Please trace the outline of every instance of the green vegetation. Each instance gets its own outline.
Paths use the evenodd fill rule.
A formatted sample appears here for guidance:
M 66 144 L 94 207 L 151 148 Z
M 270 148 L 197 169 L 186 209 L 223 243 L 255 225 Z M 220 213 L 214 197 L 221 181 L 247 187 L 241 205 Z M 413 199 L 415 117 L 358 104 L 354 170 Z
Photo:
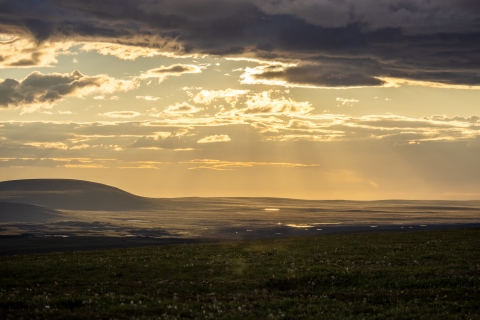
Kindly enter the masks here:
M 259 319 L 473 319 L 480 319 L 480 229 L 463 230 L 329 235 L 315 237 L 230 243 L 184 245 L 32 255 L 0 257 L 0 318 L 101 319 Z

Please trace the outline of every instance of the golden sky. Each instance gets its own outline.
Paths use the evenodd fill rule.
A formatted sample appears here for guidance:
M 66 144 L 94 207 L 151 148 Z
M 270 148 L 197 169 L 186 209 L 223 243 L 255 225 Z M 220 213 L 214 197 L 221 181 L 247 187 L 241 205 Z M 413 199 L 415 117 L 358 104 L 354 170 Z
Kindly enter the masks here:
M 345 1 L 340 4 L 329 1 L 155 1 L 151 0 L 86 2 L 72 0 L 32 1 L 0 1 L 0 179 L 55 178 L 83 179 L 112 185 L 136 194 L 155 197 L 211 196 L 259 196 L 315 199 L 480 199 L 480 72 L 478 43 L 480 32 L 478 24 L 479 7 L 470 1 L 444 1 L 436 5 L 418 1 L 387 1 L 391 6 L 374 6 L 372 1 Z

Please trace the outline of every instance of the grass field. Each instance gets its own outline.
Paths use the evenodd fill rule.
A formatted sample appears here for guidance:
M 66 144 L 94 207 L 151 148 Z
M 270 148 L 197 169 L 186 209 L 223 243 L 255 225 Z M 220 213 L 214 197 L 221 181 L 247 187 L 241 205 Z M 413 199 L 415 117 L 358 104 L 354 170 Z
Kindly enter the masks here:
M 480 229 L 351 234 L 258 241 L 152 247 L 0 257 L 0 318 L 5 319 L 198 319 L 464 319 L 480 319 Z

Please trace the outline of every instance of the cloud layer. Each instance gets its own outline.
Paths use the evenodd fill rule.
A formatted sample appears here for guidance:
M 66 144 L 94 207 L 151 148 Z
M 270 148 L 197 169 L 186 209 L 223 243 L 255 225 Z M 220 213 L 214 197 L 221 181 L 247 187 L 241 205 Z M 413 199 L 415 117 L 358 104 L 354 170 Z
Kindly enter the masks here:
M 235 122 L 235 118 L 224 122 L 215 121 L 215 117 L 198 119 L 187 117 L 185 121 L 190 121 L 188 126 L 180 125 L 168 119 L 141 121 L 119 121 L 138 116 L 139 112 L 129 111 L 106 112 L 102 116 L 120 119 L 112 122 L 16 122 L 10 121 L 0 122 L 0 149 L 16 153 L 10 155 L 34 157 L 37 155 L 32 148 L 32 154 L 25 154 L 28 150 L 26 146 L 45 149 L 78 150 L 86 149 L 86 154 L 96 153 L 99 158 L 108 150 L 146 149 L 150 148 L 163 149 L 185 149 L 226 148 L 232 152 L 243 152 L 241 148 L 253 149 L 259 145 L 265 146 L 279 142 L 293 141 L 316 142 L 352 142 L 362 145 L 373 143 L 383 143 L 390 146 L 405 146 L 434 143 L 459 144 L 467 147 L 478 148 L 480 137 L 480 117 L 475 115 L 470 117 L 448 117 L 441 115 L 422 118 L 411 118 L 395 115 L 375 115 L 356 117 L 326 114 L 318 115 L 300 115 L 293 119 L 289 116 L 282 119 L 270 116 L 248 118 Z M 297 148 L 302 148 L 300 143 Z
M 126 59 L 161 54 L 207 54 L 254 57 L 266 60 L 289 60 L 297 65 L 277 70 L 267 70 L 254 76 L 260 81 L 272 80 L 295 84 L 326 87 L 371 86 L 382 85 L 388 77 L 453 85 L 480 86 L 480 52 L 479 48 L 480 28 L 480 6 L 476 0 L 448 0 L 430 1 L 414 0 L 356 1 L 304 0 L 300 1 L 280 0 L 228 0 L 224 1 L 214 0 L 201 1 L 189 0 L 106 0 L 99 2 L 76 0 L 26 1 L 6 0 L 0 3 L 0 32 L 21 39 L 31 39 L 40 46 L 25 57 L 15 62 L 7 51 L 0 60 L 7 61 L 7 65 L 46 64 L 54 62 L 43 59 L 42 44 L 70 41 L 98 44 L 86 46 L 84 50 L 94 50 Z M 162 70 L 173 76 L 177 70 Z M 128 45 L 136 49 L 128 50 Z

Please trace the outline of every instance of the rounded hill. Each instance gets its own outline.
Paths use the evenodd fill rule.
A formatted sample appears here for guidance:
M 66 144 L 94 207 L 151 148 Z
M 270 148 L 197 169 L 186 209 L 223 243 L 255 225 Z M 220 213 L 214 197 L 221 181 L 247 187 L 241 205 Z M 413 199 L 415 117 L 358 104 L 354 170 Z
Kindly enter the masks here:
M 5 202 L 11 202 L 38 205 L 56 209 L 71 210 L 106 211 L 141 210 L 149 209 L 153 207 L 158 207 L 157 202 L 152 199 L 137 196 L 117 188 L 98 183 L 79 180 L 65 179 L 29 179 L 27 180 L 15 180 L 0 182 L 0 201 Z

